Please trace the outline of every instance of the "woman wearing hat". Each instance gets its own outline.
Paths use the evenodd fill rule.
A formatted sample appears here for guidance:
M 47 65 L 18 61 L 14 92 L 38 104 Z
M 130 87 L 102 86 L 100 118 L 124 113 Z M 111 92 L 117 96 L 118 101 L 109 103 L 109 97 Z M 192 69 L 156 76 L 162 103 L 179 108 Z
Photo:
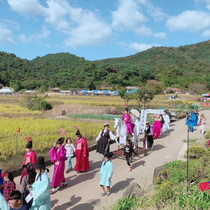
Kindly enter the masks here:
M 126 126 L 126 130 L 127 134 L 132 134 L 133 132 L 133 130 L 135 126 L 136 125 L 132 123 L 131 120 L 132 120 L 130 114 L 129 115 L 129 111 L 128 107 L 126 107 L 123 115 L 122 116 L 122 120 L 125 124 Z
M 78 172 L 82 172 L 88 170 L 90 168 L 89 159 L 89 151 L 87 141 L 84 137 L 83 138 L 79 130 L 77 130 L 76 135 L 76 149 L 75 153 L 76 157 L 76 162 L 74 170 Z
M 50 179 L 46 172 L 46 170 L 49 171 L 45 166 L 44 157 L 38 157 L 38 162 L 36 168 L 36 172 L 37 174 L 35 178 L 35 182 L 31 185 L 33 186 L 29 186 L 30 194 L 33 198 L 33 202 L 32 205 L 31 210 L 49 210 L 51 209 L 50 194 Z
M 31 137 L 27 137 L 24 139 L 28 141 L 25 147 L 26 152 L 24 156 L 24 160 L 22 165 L 23 169 L 20 180 L 20 185 L 22 182 L 22 180 L 25 175 L 27 175 L 27 171 L 25 167 L 28 163 L 31 163 L 33 166 L 35 170 L 35 165 L 37 161 L 37 157 L 36 153 L 32 150 L 32 146 L 33 146 Z
M 104 124 L 104 129 L 101 130 L 96 139 L 97 144 L 96 148 L 96 152 L 98 152 L 98 153 L 103 155 L 103 156 L 107 153 L 109 153 L 109 139 L 112 139 L 113 140 L 117 138 L 113 135 L 112 131 L 109 130 L 109 124 L 107 123 Z
M 67 186 L 67 184 L 66 180 L 64 176 L 65 164 L 66 154 L 66 150 L 63 145 L 64 139 L 62 136 L 61 138 L 59 138 L 52 148 L 51 147 L 49 154 L 50 152 L 50 159 L 54 164 L 54 171 L 52 180 L 51 185 L 53 187 L 50 191 L 51 194 L 55 193 L 57 188 L 58 187 L 62 187 L 60 188 Z

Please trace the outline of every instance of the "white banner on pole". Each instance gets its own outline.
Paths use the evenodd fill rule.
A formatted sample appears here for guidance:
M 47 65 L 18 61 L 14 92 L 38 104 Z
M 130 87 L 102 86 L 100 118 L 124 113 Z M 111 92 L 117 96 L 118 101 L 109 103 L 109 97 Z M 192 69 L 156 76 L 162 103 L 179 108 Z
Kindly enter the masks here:
M 140 124 L 141 131 L 144 131 L 145 129 L 146 124 L 147 114 L 146 110 L 141 110 Z

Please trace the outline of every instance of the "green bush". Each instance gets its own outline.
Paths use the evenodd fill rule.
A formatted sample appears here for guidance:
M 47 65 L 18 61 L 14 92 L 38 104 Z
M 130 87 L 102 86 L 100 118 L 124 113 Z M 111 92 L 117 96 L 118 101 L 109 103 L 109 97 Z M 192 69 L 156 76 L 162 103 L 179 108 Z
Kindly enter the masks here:
M 24 106 L 25 106 L 29 109 L 33 111 L 38 110 L 45 111 L 43 110 L 48 110 L 52 109 L 52 105 L 44 99 L 48 98 L 47 97 L 47 95 L 43 97 L 39 96 L 38 97 L 35 93 L 35 95 L 26 95 L 25 100 Z
M 180 192 L 180 193 L 177 197 L 178 203 L 181 208 L 188 209 L 208 210 L 209 210 L 210 206 L 210 195 L 207 191 L 203 192 L 198 189 L 198 188 L 193 187 L 191 188 L 190 188 L 188 193 Z
M 170 169 L 165 169 L 161 171 L 159 172 L 161 173 L 159 173 L 157 178 L 154 180 L 154 183 L 156 186 L 158 190 L 160 186 L 170 178 L 171 174 L 171 173 Z
M 111 210 L 132 210 L 136 209 L 136 208 L 138 205 L 138 203 L 134 197 L 125 197 L 125 198 L 118 200 L 117 204 L 111 208 L 113 209 Z
M 202 157 L 204 156 L 202 155 L 204 155 L 206 151 L 203 147 L 199 146 L 191 146 L 188 151 L 189 157 L 191 159 L 198 159 Z
M 167 201 L 171 200 L 173 199 L 175 194 L 174 193 L 173 187 L 173 183 L 169 181 L 164 183 L 163 183 L 157 191 L 155 195 L 154 194 L 153 198 L 156 203 L 158 207 Z

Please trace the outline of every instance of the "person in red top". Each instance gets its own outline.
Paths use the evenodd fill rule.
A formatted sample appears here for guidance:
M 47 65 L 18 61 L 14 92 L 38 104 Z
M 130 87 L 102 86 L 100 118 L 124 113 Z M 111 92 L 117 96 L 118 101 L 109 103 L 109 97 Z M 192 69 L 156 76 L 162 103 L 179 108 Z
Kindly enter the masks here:
M 6 200 L 7 202 L 8 200 L 10 195 L 15 189 L 16 191 L 16 185 L 14 181 L 13 182 L 14 178 L 14 177 L 12 173 L 10 172 L 5 172 L 7 173 L 2 173 L 2 176 L 4 180 L 4 182 L 1 186 L 1 187 L 3 190 L 3 195 Z
M 28 142 L 26 145 L 26 149 L 25 147 L 26 152 L 24 156 L 24 160 L 22 165 L 23 169 L 20 180 L 20 185 L 22 182 L 22 180 L 25 175 L 27 175 L 27 171 L 26 171 L 25 167 L 28 163 L 32 163 L 35 170 L 35 165 L 37 162 L 37 157 L 36 153 L 32 150 L 32 139 L 29 137 L 28 137 L 25 139 L 29 141 Z
M 76 135 L 76 149 L 75 153 L 76 157 L 76 164 L 74 170 L 78 172 L 82 172 L 88 170 L 90 168 L 89 159 L 89 151 L 87 141 L 84 137 L 83 138 L 79 130 L 77 130 Z

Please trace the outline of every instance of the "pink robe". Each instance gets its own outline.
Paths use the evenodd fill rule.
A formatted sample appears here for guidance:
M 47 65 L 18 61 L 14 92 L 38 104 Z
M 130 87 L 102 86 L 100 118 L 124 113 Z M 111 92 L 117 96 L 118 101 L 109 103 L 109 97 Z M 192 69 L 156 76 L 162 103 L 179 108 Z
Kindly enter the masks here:
M 84 171 L 89 169 L 90 168 L 89 159 L 89 151 L 87 141 L 85 138 L 81 137 L 80 139 L 76 141 L 76 149 L 75 153 L 76 157 L 76 164 L 74 170 L 77 171 Z
M 122 116 L 122 120 L 126 125 L 126 130 L 127 134 L 132 134 L 133 132 L 133 130 L 135 126 L 136 125 L 132 123 L 131 120 L 131 116 L 128 114 L 123 114 Z
M 64 147 L 65 146 L 62 146 L 59 148 L 52 147 L 49 152 L 50 156 L 50 161 L 54 163 L 54 171 L 52 180 L 51 185 L 52 187 L 56 187 L 60 186 L 61 182 L 64 181 L 65 181 L 64 172 L 65 168 L 65 164 L 66 150 Z M 55 162 L 59 161 L 58 162 L 58 163 Z
M 35 164 L 37 161 L 37 156 L 35 152 L 33 151 L 29 152 L 30 153 L 26 152 L 24 156 L 24 160 L 22 165 L 27 165 L 28 163 L 32 163 L 34 165 L 34 169 L 36 168 L 35 165 Z M 20 180 L 20 185 L 22 182 L 22 180 L 25 175 L 27 175 L 27 173 L 26 168 L 23 168 L 23 169 Z
M 157 120 L 155 120 L 153 126 L 152 131 L 153 129 L 153 137 L 155 138 L 159 138 L 159 137 L 161 133 L 161 121 Z

